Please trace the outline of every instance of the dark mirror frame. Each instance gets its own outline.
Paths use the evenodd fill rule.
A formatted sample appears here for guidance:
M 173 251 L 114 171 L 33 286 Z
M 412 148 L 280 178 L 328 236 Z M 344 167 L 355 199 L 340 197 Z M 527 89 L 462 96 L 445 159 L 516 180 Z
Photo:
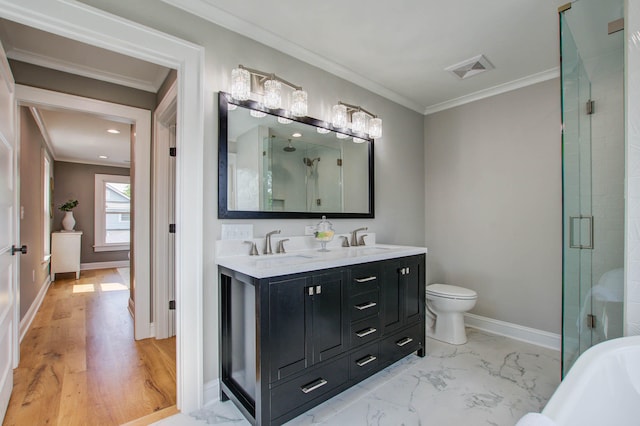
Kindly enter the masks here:
M 324 121 L 308 117 L 294 117 L 284 110 L 272 110 L 264 108 L 257 102 L 249 100 L 245 101 L 236 101 L 228 94 L 224 92 L 218 92 L 219 108 L 218 173 L 218 219 L 283 219 L 306 218 L 318 218 L 324 215 L 330 218 L 374 218 L 374 140 L 354 133 L 346 129 L 339 130 Z M 337 212 L 300 212 L 228 210 L 227 192 L 228 188 L 227 176 L 228 160 L 228 104 L 232 104 L 246 108 L 261 111 L 276 117 L 283 117 L 316 127 L 324 128 L 334 131 L 363 139 L 368 145 L 368 185 L 369 199 L 368 212 L 357 213 Z

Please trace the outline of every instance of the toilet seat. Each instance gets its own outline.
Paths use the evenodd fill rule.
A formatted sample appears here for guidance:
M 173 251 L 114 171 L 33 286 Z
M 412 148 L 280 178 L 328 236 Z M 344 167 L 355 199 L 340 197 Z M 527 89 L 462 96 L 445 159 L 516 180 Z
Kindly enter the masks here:
M 465 288 L 451 285 L 441 284 L 431 284 L 426 287 L 426 294 L 429 296 L 445 298 L 449 299 L 466 300 L 470 300 L 477 299 L 477 294 L 475 291 Z

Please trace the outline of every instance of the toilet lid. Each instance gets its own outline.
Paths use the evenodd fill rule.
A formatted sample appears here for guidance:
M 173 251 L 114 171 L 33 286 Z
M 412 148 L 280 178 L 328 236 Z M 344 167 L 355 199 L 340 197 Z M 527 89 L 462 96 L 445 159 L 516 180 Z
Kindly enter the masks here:
M 477 298 L 477 294 L 475 291 L 465 288 L 451 285 L 441 284 L 432 284 L 426 287 L 426 293 L 429 295 L 443 297 L 447 298 L 464 299 L 473 299 Z

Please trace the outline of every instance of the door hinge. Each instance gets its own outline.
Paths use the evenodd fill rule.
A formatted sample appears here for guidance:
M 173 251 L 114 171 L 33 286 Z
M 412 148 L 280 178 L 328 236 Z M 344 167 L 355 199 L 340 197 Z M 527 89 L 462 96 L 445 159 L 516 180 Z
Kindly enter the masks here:
M 338 158 L 337 161 L 337 166 L 341 167 L 343 164 L 343 160 L 340 158 Z
M 596 316 L 592 314 L 588 314 L 587 317 L 587 327 L 591 329 L 595 329 L 596 327 Z
M 591 100 L 588 100 L 586 103 L 586 113 L 587 115 L 591 115 L 594 114 L 595 110 L 594 111 L 595 105 L 595 101 Z
M 177 153 L 177 151 L 176 147 L 170 147 L 169 150 L 169 155 L 172 157 L 176 157 Z
M 176 225 L 174 224 L 169 224 L 169 233 L 176 233 Z
M 176 308 L 175 300 L 170 300 L 169 303 L 169 309 L 171 310 L 175 310 Z

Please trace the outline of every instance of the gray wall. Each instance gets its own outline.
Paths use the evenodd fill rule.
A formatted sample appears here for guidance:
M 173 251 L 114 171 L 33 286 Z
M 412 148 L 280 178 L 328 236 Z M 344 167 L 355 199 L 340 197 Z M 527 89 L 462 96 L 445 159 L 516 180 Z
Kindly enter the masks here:
M 384 122 L 384 134 L 375 144 L 376 194 L 376 218 L 371 220 L 332 220 L 336 232 L 346 232 L 364 225 L 376 233 L 380 242 L 423 246 L 425 233 L 423 116 L 319 69 L 161 2 L 150 0 L 115 2 L 107 0 L 86 0 L 85 3 L 206 47 L 205 66 L 204 99 L 205 111 L 204 134 L 205 141 L 204 210 L 204 335 L 205 382 L 218 377 L 217 312 L 218 301 L 217 268 L 215 261 L 215 240 L 219 239 L 221 221 L 217 219 L 217 91 L 230 91 L 229 81 L 231 70 L 239 64 L 277 74 L 288 80 L 304 87 L 309 92 L 309 115 L 318 118 L 327 119 L 332 105 L 340 101 L 360 105 L 381 117 Z M 282 229 L 282 236 L 303 234 L 305 225 L 315 224 L 321 219 L 319 214 L 316 220 L 253 220 L 255 236 L 262 236 L 269 230 Z
M 54 219 L 53 230 L 60 230 L 64 213 L 57 208 L 70 199 L 77 199 L 80 204 L 73 210 L 76 223 L 75 229 L 83 232 L 81 243 L 81 263 L 107 262 L 114 261 L 128 261 L 128 251 L 116 251 L 94 252 L 93 248 L 94 242 L 94 210 L 95 174 L 129 175 L 129 168 L 123 168 L 56 161 L 54 165 Z
M 95 99 L 151 110 L 156 107 L 156 94 L 154 93 L 110 83 L 72 74 L 14 60 L 9 60 L 15 83 Z
M 476 290 L 479 295 L 476 307 L 471 313 L 555 333 L 561 332 L 562 203 L 561 184 L 560 86 L 558 78 L 427 116 L 425 120 L 426 164 L 426 219 L 428 255 L 428 282 L 458 285 Z
M 43 192 L 44 188 L 43 181 L 43 151 L 45 143 L 30 111 L 25 107 L 20 107 L 20 204 L 24 211 L 24 216 L 20 222 L 20 244 L 28 246 L 28 253 L 20 256 L 20 319 L 22 319 L 34 301 L 49 275 L 49 263 L 43 263 L 44 255 L 44 243 L 43 239 L 44 231 Z M 52 162 L 51 167 L 55 167 Z

